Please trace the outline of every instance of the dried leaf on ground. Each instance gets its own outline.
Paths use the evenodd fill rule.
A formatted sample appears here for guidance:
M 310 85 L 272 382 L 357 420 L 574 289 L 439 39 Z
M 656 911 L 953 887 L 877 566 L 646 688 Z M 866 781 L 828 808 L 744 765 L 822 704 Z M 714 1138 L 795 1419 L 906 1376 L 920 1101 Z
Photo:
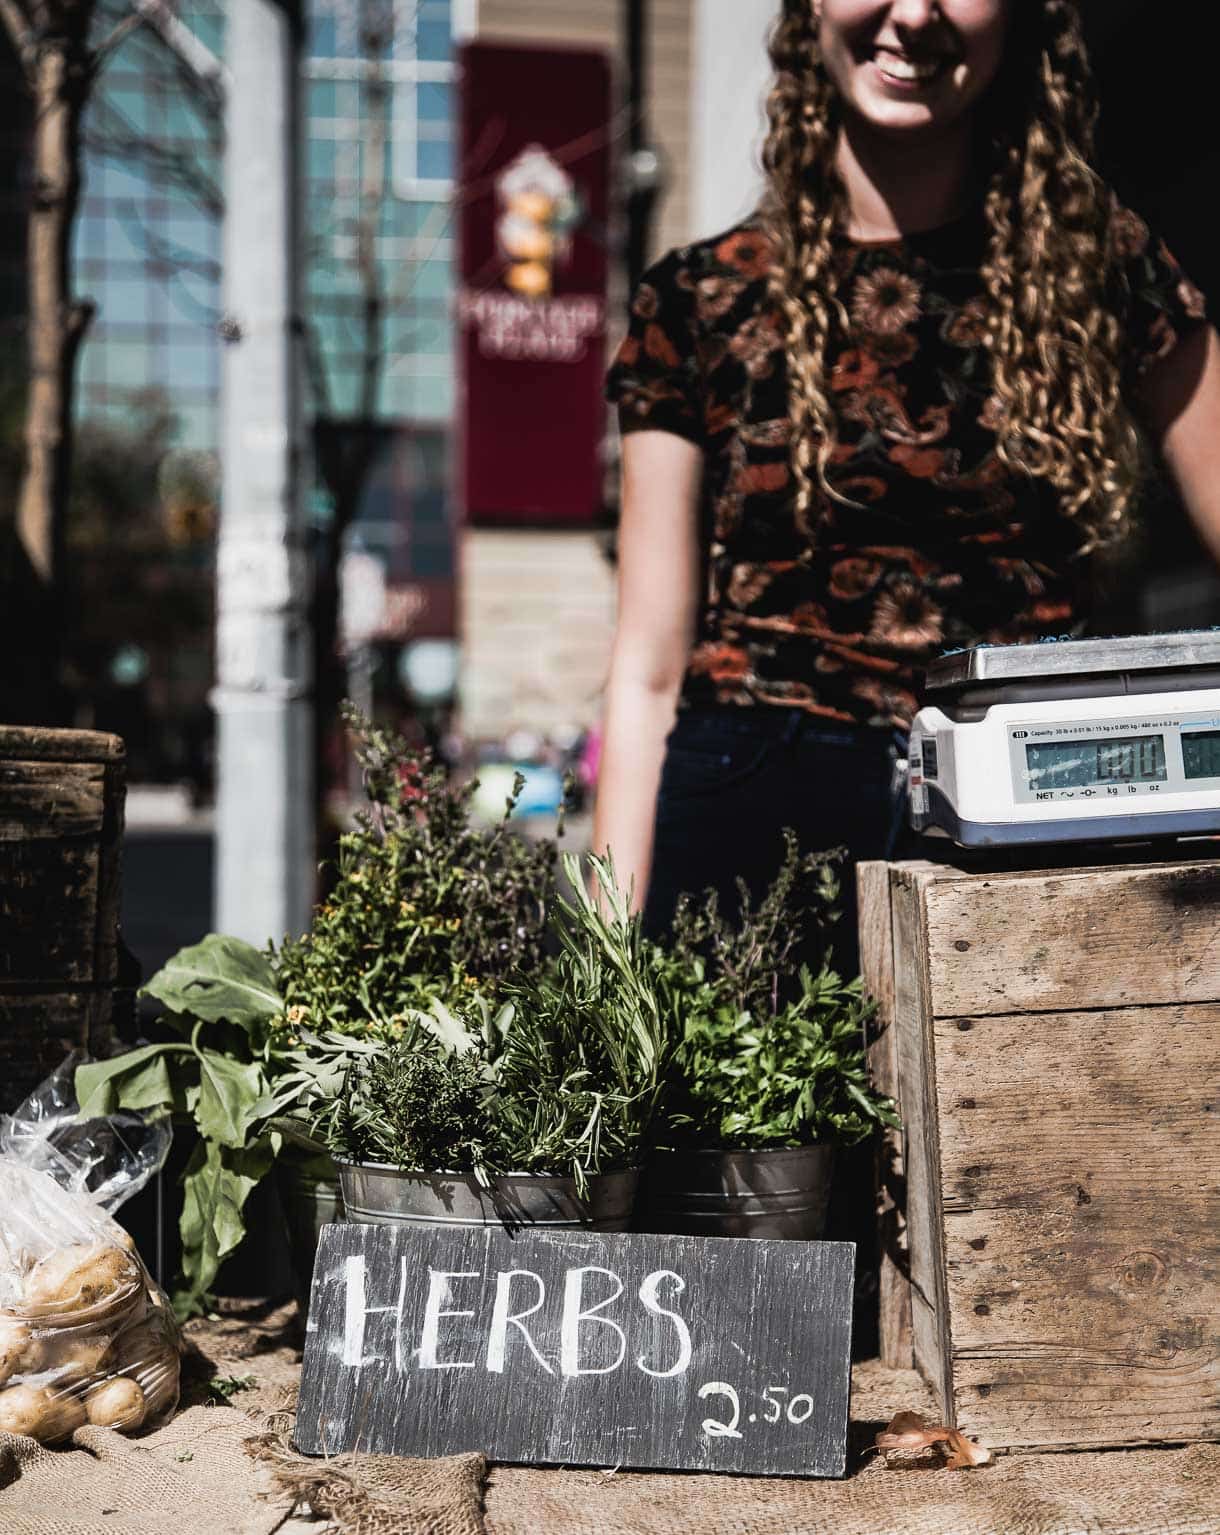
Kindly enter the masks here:
M 918 1457 L 931 1450 L 939 1454 L 945 1469 L 967 1469 L 987 1464 L 994 1459 L 990 1449 L 969 1439 L 957 1429 L 941 1425 L 929 1425 L 920 1414 L 910 1411 L 901 1411 L 894 1416 L 885 1430 L 876 1436 L 874 1447 L 884 1455 L 888 1463 L 892 1455 L 907 1458 Z

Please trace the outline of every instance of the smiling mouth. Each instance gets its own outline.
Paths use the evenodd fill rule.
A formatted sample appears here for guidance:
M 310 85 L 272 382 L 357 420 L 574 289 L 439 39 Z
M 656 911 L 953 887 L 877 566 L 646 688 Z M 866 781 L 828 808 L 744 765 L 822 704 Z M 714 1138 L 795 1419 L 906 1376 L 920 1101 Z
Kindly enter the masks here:
M 925 84 L 939 77 L 949 67 L 951 60 L 945 55 L 927 59 L 917 59 L 881 48 L 874 53 L 873 61 L 883 78 L 895 84 L 905 86 Z

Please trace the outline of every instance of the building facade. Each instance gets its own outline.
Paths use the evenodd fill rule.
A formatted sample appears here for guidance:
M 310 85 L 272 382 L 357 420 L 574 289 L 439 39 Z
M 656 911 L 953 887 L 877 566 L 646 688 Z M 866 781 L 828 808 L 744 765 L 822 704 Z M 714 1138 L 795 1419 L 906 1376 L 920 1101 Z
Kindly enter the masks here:
M 305 0 L 302 69 L 301 307 L 307 344 L 306 410 L 332 445 L 359 424 L 376 442 L 350 545 L 385 571 L 388 616 L 372 646 L 377 688 L 402 706 L 397 652 L 411 637 L 459 634 L 464 653 L 461 724 L 473 737 L 500 737 L 517 727 L 559 732 L 596 721 L 613 618 L 613 579 L 605 532 L 459 531 L 453 476 L 456 411 L 454 154 L 456 48 L 464 37 L 605 51 L 622 94 L 626 51 L 622 0 L 378 0 Z M 222 309 L 223 128 L 221 103 L 206 81 L 224 63 L 224 0 L 186 0 L 176 9 L 177 43 L 139 27 L 110 56 L 86 109 L 83 190 L 73 252 L 76 289 L 96 306 L 77 372 L 78 459 L 97 502 L 77 564 L 96 572 L 113 563 L 115 576 L 81 593 L 97 619 L 87 637 L 101 668 L 90 684 L 98 704 L 82 722 L 123 729 L 132 743 L 135 771 L 170 777 L 208 733 L 206 700 L 211 671 L 211 578 L 215 528 Z M 751 49 L 761 59 L 762 23 L 774 0 L 652 0 L 647 7 L 647 125 L 664 163 L 650 254 L 729 222 L 748 198 L 749 145 L 738 123 L 758 107 L 742 61 Z M 131 538 L 106 549 L 106 484 L 116 465 L 145 508 L 129 507 Z M 6 313 L 18 328 L 23 274 L 17 221 L 9 260 L 0 250 Z M 620 263 L 612 261 L 608 332 L 620 330 L 626 297 Z M 319 482 L 308 499 L 312 524 L 325 528 L 332 500 Z M 125 0 L 107 0 L 97 21 L 100 36 L 123 14 Z M 120 573 L 135 561 L 141 572 L 122 602 Z M 0 130 L 17 139 L 25 132 L 18 112 Z M 613 501 L 616 465 L 607 456 L 607 499 Z
M 493 738 L 515 729 L 561 733 L 597 724 L 615 620 L 615 580 L 608 533 L 604 528 L 567 530 L 467 529 L 463 535 L 460 592 L 463 675 L 462 720 L 468 735 Z M 650 0 L 646 13 L 644 98 L 649 139 L 661 153 L 662 181 L 651 233 L 650 259 L 668 248 L 725 228 L 753 208 L 762 182 L 758 162 L 768 70 L 764 38 L 777 5 L 770 0 Z M 477 24 L 479 38 L 545 47 L 580 46 L 604 50 L 611 58 L 622 93 L 628 46 L 622 0 L 584 0 L 576 13 L 562 0 L 479 0 Z M 620 262 L 613 269 L 609 297 L 608 344 L 615 345 L 625 325 L 626 287 Z M 611 504 L 617 493 L 614 433 L 607 420 L 607 496 Z

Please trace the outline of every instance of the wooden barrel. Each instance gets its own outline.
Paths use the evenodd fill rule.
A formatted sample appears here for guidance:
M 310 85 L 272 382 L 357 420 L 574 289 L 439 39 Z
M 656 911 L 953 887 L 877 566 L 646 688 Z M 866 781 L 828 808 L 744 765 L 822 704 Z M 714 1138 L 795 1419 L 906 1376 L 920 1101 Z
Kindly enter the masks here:
M 130 975 L 120 975 L 119 913 L 121 844 L 125 788 L 125 751 L 120 737 L 95 732 L 0 726 L 0 1112 L 14 1107 L 74 1046 L 105 1053 L 120 1017 L 131 1008 Z

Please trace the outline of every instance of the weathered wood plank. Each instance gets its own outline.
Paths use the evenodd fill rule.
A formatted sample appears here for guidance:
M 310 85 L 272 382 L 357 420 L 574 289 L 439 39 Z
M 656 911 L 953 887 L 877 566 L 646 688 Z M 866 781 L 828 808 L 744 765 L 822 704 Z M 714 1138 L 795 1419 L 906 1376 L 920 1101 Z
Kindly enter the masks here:
M 1004 1446 L 1091 1445 L 1220 1438 L 1220 1004 L 936 1020 L 935 1062 L 956 1414 L 960 1426 Z
M 879 1339 L 881 1361 L 892 1368 L 913 1367 L 909 1254 L 905 1212 L 906 1202 L 902 1131 L 886 1129 L 880 1138 L 876 1185 L 879 1261 Z M 889 864 L 881 861 L 867 861 L 857 864 L 859 935 L 862 976 L 866 991 L 876 1004 L 869 1049 L 870 1070 L 878 1089 L 897 1099 L 899 1090 L 894 1015 L 893 942 Z
M 1172 864 L 1142 865 L 986 875 L 944 869 L 928 886 L 928 951 L 931 984 L 937 1016 L 975 1015 L 1220 1000 L 1220 860 Z
M 104 1057 L 113 1042 L 116 1012 L 130 998 L 107 989 L 54 992 L 17 992 L 0 990 L 0 1113 L 9 1112 L 60 1063 L 69 1051 L 78 1047 Z
M 131 993 L 111 990 L 118 976 L 118 921 L 125 754 L 120 738 L 102 733 L 0 726 L 0 1096 L 10 1108 L 74 1047 L 104 1051 L 110 1040 L 116 1008 L 127 1016 Z
M 672 1468 L 773 1475 L 840 1476 L 845 1472 L 854 1250 L 852 1244 L 728 1239 L 524 1228 L 511 1235 L 499 1227 L 421 1227 L 351 1224 L 325 1226 L 315 1262 L 295 1442 L 305 1453 L 363 1452 L 430 1456 L 477 1448 L 498 1461 Z
M 910 1255 L 911 1326 L 915 1363 L 937 1393 L 942 1410 L 950 1423 L 953 1405 L 948 1306 L 945 1291 L 944 1232 L 941 1200 L 934 1046 L 930 1005 L 924 898 L 927 884 L 935 875 L 919 865 L 903 864 L 892 868 L 891 887 L 894 954 L 894 1012 L 899 1099 L 903 1120 L 903 1159 L 907 1180 L 907 1226 Z
M 122 762 L 125 757 L 124 743 L 120 737 L 111 733 L 46 727 L 0 725 L 0 760 L 76 762 Z
M 0 760 L 0 843 L 100 835 L 105 813 L 106 770 L 102 764 Z
M 115 982 L 119 971 L 119 927 L 121 908 L 121 881 L 125 804 L 125 764 L 120 761 L 107 764 L 104 791 L 104 815 L 99 848 L 95 962 L 95 978 L 99 984 Z
M 99 845 L 94 840 L 66 841 L 11 842 L 0 845 L 0 984 L 97 981 Z

